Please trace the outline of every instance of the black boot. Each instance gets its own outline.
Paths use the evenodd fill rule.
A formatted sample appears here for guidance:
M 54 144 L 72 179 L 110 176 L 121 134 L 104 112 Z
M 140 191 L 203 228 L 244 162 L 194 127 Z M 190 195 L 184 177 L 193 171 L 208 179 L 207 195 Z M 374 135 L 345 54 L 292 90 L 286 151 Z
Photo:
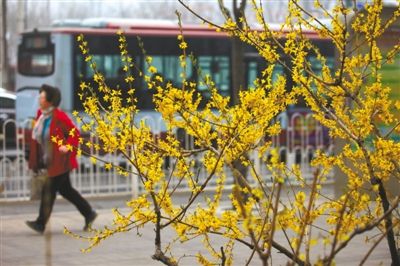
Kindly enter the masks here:
M 26 223 L 28 227 L 29 227 L 33 230 L 41 234 L 43 233 L 45 229 L 44 225 L 39 224 L 35 221 L 27 221 L 24 223 Z
M 98 214 L 94 211 L 92 211 L 90 215 L 86 217 L 85 218 L 85 225 L 83 229 L 84 231 L 88 231 L 89 227 L 91 226 L 93 222 L 96 218 Z

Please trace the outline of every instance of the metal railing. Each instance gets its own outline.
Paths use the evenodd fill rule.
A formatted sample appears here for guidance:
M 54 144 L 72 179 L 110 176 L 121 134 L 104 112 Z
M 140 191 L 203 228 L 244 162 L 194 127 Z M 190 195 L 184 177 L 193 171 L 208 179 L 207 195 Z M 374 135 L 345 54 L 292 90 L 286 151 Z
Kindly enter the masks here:
M 332 154 L 333 146 L 328 136 L 327 130 L 323 127 L 308 114 L 295 113 L 289 116 L 284 113 L 276 117 L 282 126 L 283 130 L 281 134 L 270 139 L 273 147 L 278 149 L 281 160 L 290 168 L 294 163 L 299 165 L 305 179 L 313 178 L 314 169 L 309 165 L 316 150 L 319 149 Z M 12 125 L 16 127 L 16 122 L 12 120 L 7 120 L 0 135 L 0 201 L 30 200 L 31 196 L 32 174 L 28 168 L 26 152 L 27 143 L 26 136 L 28 132 L 18 129 L 13 136 L 6 136 L 5 127 Z M 119 175 L 116 169 L 106 170 L 103 163 L 99 161 L 94 165 L 88 156 L 78 156 L 79 168 L 71 172 L 71 182 L 78 191 L 87 196 L 98 196 L 122 194 L 130 194 L 137 195 L 143 188 L 136 176 L 132 175 L 126 177 Z M 258 174 L 267 181 L 271 174 L 264 162 L 256 150 L 249 156 Z M 128 160 L 117 154 L 109 154 L 103 155 L 97 154 L 92 150 L 95 156 L 109 162 L 125 167 L 130 167 Z M 150 117 L 142 117 L 154 130 L 155 138 L 161 134 L 161 120 Z M 194 148 L 194 139 L 183 132 L 178 130 L 176 134 L 185 148 Z M 195 162 L 194 171 L 199 173 L 199 180 L 206 178 L 207 174 L 200 160 L 200 155 L 192 158 Z M 227 176 L 225 187 L 233 186 L 234 181 L 230 169 L 225 169 Z M 165 161 L 165 173 L 168 175 L 173 163 L 170 159 Z M 13 147 L 7 146 L 6 140 L 14 137 L 14 141 L 7 142 L 14 143 Z M 177 190 L 187 191 L 188 187 L 180 185 Z M 209 186 L 216 186 L 215 181 L 210 181 Z M 93 144 L 98 140 L 92 139 Z M 171 182 L 178 182 L 176 179 Z

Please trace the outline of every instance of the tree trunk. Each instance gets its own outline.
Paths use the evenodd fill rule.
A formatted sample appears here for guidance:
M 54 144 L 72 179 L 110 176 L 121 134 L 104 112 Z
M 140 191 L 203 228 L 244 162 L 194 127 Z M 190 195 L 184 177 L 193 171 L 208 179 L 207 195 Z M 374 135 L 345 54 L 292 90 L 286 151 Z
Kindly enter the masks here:
M 1 46 L 0 59 L 1 63 L 0 67 L 1 79 L 1 86 L 8 89 L 8 66 L 7 45 L 7 40 L 6 36 L 7 32 L 7 5 L 6 0 L 2 0 L 1 14 L 1 27 L 0 31 L 1 41 Z

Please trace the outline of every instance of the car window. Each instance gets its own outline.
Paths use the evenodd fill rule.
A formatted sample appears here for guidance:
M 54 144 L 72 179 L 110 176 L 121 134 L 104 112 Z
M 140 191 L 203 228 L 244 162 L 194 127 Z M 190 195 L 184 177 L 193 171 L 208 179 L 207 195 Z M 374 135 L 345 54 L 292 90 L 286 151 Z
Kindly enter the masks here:
M 15 107 L 15 100 L 13 99 L 2 97 L 0 97 L 0 108 L 3 109 L 14 109 Z

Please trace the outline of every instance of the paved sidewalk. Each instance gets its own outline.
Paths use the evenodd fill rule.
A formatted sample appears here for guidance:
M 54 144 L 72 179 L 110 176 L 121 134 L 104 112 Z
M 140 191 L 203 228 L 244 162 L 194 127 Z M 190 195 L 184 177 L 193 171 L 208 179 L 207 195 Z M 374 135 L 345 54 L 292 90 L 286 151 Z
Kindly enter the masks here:
M 150 227 L 146 227 L 140 231 L 142 236 L 138 236 L 135 231 L 120 234 L 112 237 L 105 241 L 88 253 L 81 253 L 79 249 L 87 247 L 87 243 L 62 234 L 64 225 L 74 232 L 85 234 L 82 230 L 84 221 L 81 215 L 76 211 L 72 205 L 62 200 L 57 200 L 53 214 L 43 236 L 34 232 L 24 224 L 25 220 L 36 218 L 38 202 L 12 203 L 1 203 L 0 220 L 0 266 L 17 266 L 40 265 L 51 266 L 78 265 L 96 266 L 115 265 L 123 266 L 128 265 L 144 265 L 149 266 L 162 264 L 151 259 L 154 249 L 154 230 Z M 118 198 L 98 199 L 88 199 L 100 214 L 93 225 L 98 228 L 111 223 L 113 217 L 110 208 L 124 206 L 124 201 L 127 197 Z M 337 265 L 357 265 L 368 249 L 362 237 L 349 245 L 346 249 L 337 259 Z M 174 253 L 188 256 L 181 259 L 180 265 L 194 265 L 195 260 L 192 256 L 202 249 L 200 239 L 183 245 L 177 243 Z M 385 241 L 383 241 L 372 254 L 365 265 L 390 265 L 390 255 Z M 234 265 L 243 265 L 250 254 L 249 250 L 240 244 L 236 244 L 236 257 Z M 286 259 L 281 255 L 274 253 L 274 265 L 285 265 Z M 169 240 L 173 239 L 173 234 L 167 231 L 164 239 Z M 256 256 L 250 265 L 261 265 Z M 221 239 L 213 239 L 213 243 L 219 243 Z

